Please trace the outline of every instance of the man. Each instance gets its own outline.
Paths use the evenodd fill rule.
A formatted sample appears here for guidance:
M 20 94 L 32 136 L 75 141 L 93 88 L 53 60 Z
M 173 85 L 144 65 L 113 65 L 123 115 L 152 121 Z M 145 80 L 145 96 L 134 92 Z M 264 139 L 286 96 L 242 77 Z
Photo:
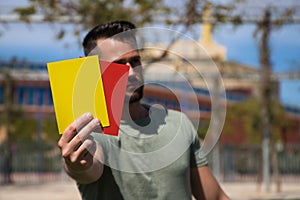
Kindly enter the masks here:
M 64 166 L 66 171 L 77 183 L 83 199 L 191 199 L 192 195 L 197 199 L 228 199 L 208 168 L 206 159 L 201 154 L 199 140 L 192 124 L 185 115 L 179 112 L 158 107 L 143 105 L 140 101 L 143 96 L 143 78 L 140 57 L 135 36 L 135 26 L 129 22 L 123 21 L 117 21 L 97 26 L 91 30 L 85 38 L 83 43 L 85 55 L 99 54 L 101 60 L 123 64 L 130 66 L 123 113 L 118 138 L 94 132 L 102 124 L 88 112 L 74 121 L 65 131 L 58 143 L 64 159 Z

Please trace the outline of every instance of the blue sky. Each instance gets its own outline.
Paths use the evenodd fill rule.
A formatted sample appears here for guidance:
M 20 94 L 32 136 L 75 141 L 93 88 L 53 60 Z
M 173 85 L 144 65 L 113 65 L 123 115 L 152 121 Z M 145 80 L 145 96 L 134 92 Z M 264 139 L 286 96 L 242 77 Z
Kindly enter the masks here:
M 0 33 L 3 33 L 0 37 L 0 60 L 8 60 L 15 55 L 20 59 L 24 58 L 30 61 L 46 63 L 48 62 L 78 57 L 83 55 L 82 50 L 76 39 L 71 34 L 66 36 L 64 40 L 60 41 L 56 40 L 54 36 L 57 25 L 53 26 L 48 24 L 27 25 L 18 23 L 4 25 L 0 23 Z M 219 26 L 214 33 L 214 39 L 220 44 L 224 45 L 227 49 L 227 60 L 238 62 L 255 67 L 259 67 L 257 46 L 257 42 L 253 37 L 254 26 L 244 26 L 234 29 L 229 26 Z M 271 37 L 271 58 L 274 72 L 279 73 L 286 71 L 291 71 L 300 72 L 300 25 L 289 25 L 277 30 L 273 31 Z M 283 103 L 293 105 L 300 107 L 300 80 L 283 80 L 280 85 L 280 98 Z M 66 27 L 71 28 L 71 26 Z
M 300 25 L 288 25 L 272 32 L 270 44 L 271 50 L 271 59 L 273 70 L 276 73 L 291 72 L 300 74 Z M 258 41 L 253 37 L 254 27 L 252 26 L 242 26 L 236 29 L 229 26 L 224 26 L 215 31 L 215 39 L 227 48 L 227 60 L 234 61 L 255 67 L 259 67 Z M 280 84 L 280 99 L 283 103 L 295 106 L 300 107 L 300 79 L 296 80 L 282 80 Z
M 4 27 L 0 25 L 0 30 L 4 33 L 0 37 L 0 44 L 2 48 L 0 50 L 0 59 L 5 60 L 9 59 L 13 56 L 17 56 L 20 60 L 24 58 L 30 61 L 39 62 L 48 62 L 63 59 L 78 57 L 83 55 L 82 51 L 80 46 L 76 40 L 73 35 L 66 35 L 65 39 L 60 41 L 55 38 L 55 27 L 48 24 L 27 25 L 19 23 L 15 23 L 13 24 L 9 24 Z

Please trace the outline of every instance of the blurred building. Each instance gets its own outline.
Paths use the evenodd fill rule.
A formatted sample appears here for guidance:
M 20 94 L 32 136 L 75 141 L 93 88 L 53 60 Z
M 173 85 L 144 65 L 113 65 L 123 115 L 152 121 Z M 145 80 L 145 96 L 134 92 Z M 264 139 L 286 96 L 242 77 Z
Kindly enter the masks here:
M 229 110 L 231 104 L 244 101 L 251 98 L 258 98 L 260 94 L 260 79 L 261 73 L 260 69 L 249 66 L 239 63 L 230 62 L 226 61 L 226 48 L 212 40 L 211 29 L 210 24 L 205 24 L 202 28 L 202 38 L 197 41 L 187 40 L 178 40 L 169 47 L 161 43 L 153 44 L 146 44 L 147 49 L 142 52 L 145 60 L 149 60 L 149 64 L 144 64 L 145 70 L 145 79 L 148 84 L 145 88 L 145 99 L 147 103 L 156 103 L 185 112 L 192 120 L 206 119 L 210 119 L 211 111 L 211 101 L 213 97 L 216 101 L 216 96 L 212 97 L 215 89 L 222 88 L 225 90 L 219 91 L 218 98 L 220 104 L 226 103 Z M 290 121 L 288 129 L 282 130 L 282 137 L 285 143 L 299 144 L 300 138 L 300 108 L 292 108 L 286 107 L 286 115 L 282 117 Z M 240 144 L 246 142 L 247 138 L 243 132 L 244 125 L 235 123 L 232 134 L 223 133 L 221 139 L 224 144 Z M 271 74 L 272 79 L 273 99 L 279 99 L 278 89 L 280 81 L 275 74 Z M 192 97 L 195 93 L 196 97 L 195 103 L 199 105 L 199 111 L 195 109 Z M 168 53 L 164 56 L 164 49 L 168 49 Z M 200 116 L 195 113 L 200 111 Z M 151 83 L 155 83 L 154 87 Z
M 212 40 L 211 27 L 209 24 L 204 24 L 202 30 L 202 38 L 197 41 L 189 41 L 179 40 L 174 43 L 169 50 L 167 55 L 153 62 L 152 61 L 163 53 L 162 49 L 166 49 L 165 44 L 147 44 L 150 50 L 143 51 L 142 55 L 145 61 L 144 66 L 145 80 L 146 84 L 145 89 L 145 103 L 156 104 L 160 104 L 166 107 L 183 111 L 193 120 L 199 121 L 199 118 L 209 120 L 211 116 L 211 103 L 213 91 L 217 88 L 224 88 L 224 91 L 219 91 L 217 97 L 219 102 L 228 106 L 237 102 L 241 102 L 248 99 L 259 95 L 259 84 L 260 70 L 255 68 L 238 63 L 226 62 L 226 48 Z M 0 77 L 0 112 L 3 112 L 5 108 L 5 91 L 7 88 L 7 82 L 11 79 L 11 84 L 10 88 L 12 95 L 10 99 L 13 106 L 20 108 L 27 116 L 34 116 L 38 113 L 54 115 L 52 96 L 47 72 L 45 64 L 16 63 L 2 62 L 0 65 L 1 72 Z M 300 108 L 286 107 L 286 117 L 293 121 L 293 126 L 286 130 L 285 138 L 286 142 L 300 142 Z M 224 137 L 223 142 L 233 141 L 239 143 L 245 140 L 237 127 L 236 132 Z M 273 85 L 275 92 L 278 87 L 278 80 L 274 80 Z M 278 98 L 278 93 L 274 93 L 274 98 Z M 2 135 L 0 130 L 0 138 L 3 138 L 3 130 Z
M 50 86 L 47 72 L 44 65 L 42 71 L 39 64 L 39 70 L 33 63 L 32 69 L 13 69 L 6 72 L 2 72 L 0 75 L 0 111 L 3 111 L 5 106 L 5 90 L 10 89 L 12 95 L 10 98 L 12 102 L 12 106 L 19 108 L 26 113 L 30 114 L 31 113 L 43 112 L 44 113 L 53 113 L 53 104 Z M 8 78 L 11 82 L 9 89 L 7 86 Z

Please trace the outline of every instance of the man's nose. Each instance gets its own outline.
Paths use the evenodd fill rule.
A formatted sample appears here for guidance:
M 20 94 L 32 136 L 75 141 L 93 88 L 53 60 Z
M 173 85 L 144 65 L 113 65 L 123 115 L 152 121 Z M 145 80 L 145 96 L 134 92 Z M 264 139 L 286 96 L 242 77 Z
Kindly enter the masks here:
M 130 67 L 129 70 L 129 76 L 132 75 L 136 75 L 137 73 L 137 69 L 129 62 L 127 62 L 126 65 Z
M 126 62 L 125 65 L 130 66 L 131 69 L 132 67 L 132 66 L 130 62 Z
M 133 70 L 131 65 L 130 62 L 126 62 L 125 65 L 129 66 L 129 76 L 132 72 L 132 70 Z

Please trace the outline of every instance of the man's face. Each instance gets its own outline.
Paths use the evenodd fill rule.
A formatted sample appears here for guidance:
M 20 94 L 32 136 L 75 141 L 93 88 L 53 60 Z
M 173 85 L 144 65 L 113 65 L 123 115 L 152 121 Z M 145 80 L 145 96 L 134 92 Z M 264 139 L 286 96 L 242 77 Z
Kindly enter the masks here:
M 143 96 L 143 86 L 144 82 L 141 65 L 140 56 L 138 51 L 136 45 L 129 42 L 123 42 L 118 40 L 110 39 L 99 39 L 97 42 L 97 46 L 100 51 L 100 59 L 104 61 L 112 62 L 120 64 L 124 64 L 130 66 L 129 74 L 128 79 L 128 83 L 126 89 L 126 93 L 125 100 L 129 101 L 129 103 L 133 103 L 139 101 Z

